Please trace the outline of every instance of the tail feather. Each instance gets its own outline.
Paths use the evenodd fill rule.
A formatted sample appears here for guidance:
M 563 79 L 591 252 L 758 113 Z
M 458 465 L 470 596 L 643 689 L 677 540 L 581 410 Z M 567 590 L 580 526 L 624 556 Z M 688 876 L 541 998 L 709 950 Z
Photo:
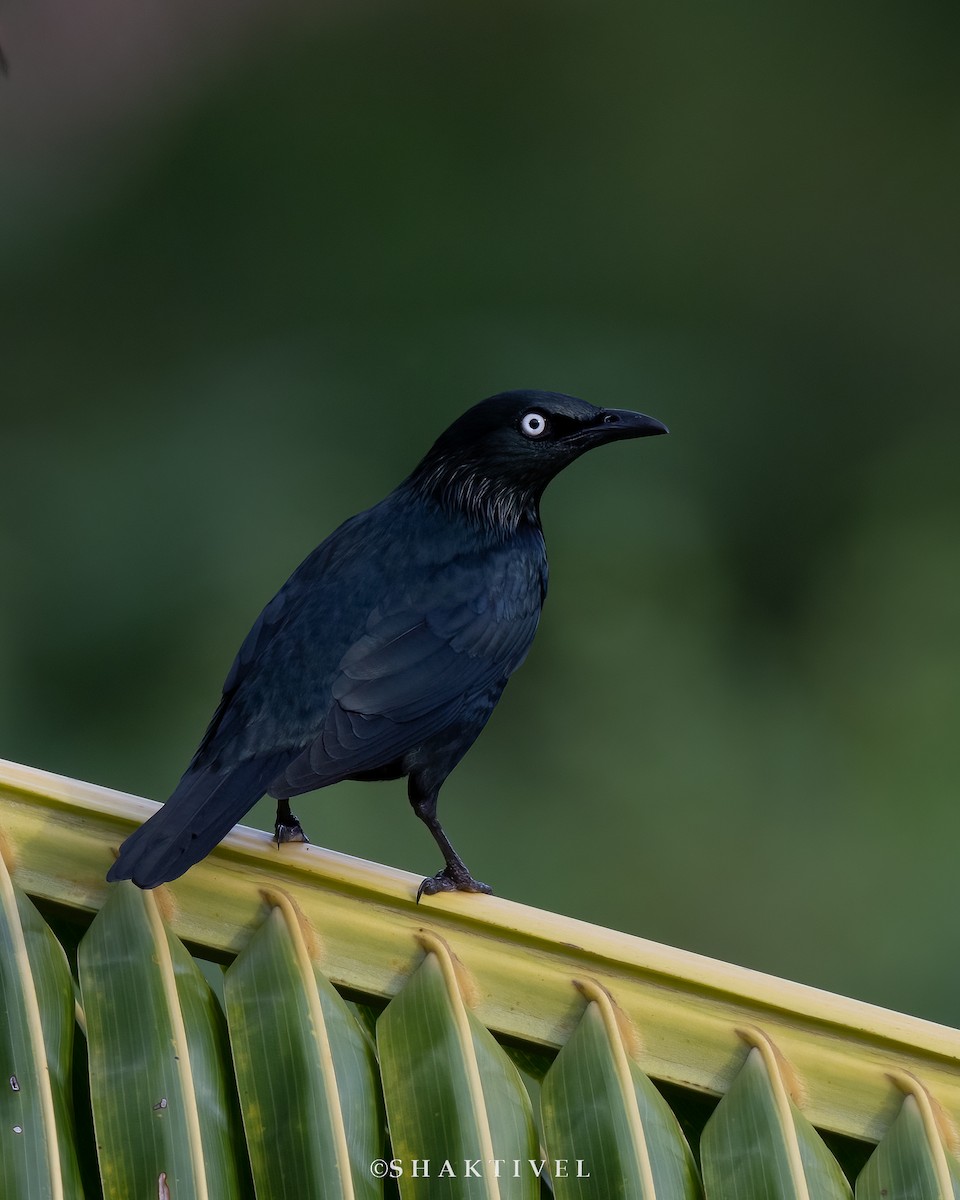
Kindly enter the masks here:
M 107 874 L 108 882 L 130 879 L 141 888 L 148 889 L 177 878 L 212 850 L 265 792 L 269 784 L 282 769 L 288 756 L 271 756 L 265 759 L 250 759 L 236 766 L 216 770 L 206 767 L 188 769 L 168 801 L 123 843 L 117 859 Z

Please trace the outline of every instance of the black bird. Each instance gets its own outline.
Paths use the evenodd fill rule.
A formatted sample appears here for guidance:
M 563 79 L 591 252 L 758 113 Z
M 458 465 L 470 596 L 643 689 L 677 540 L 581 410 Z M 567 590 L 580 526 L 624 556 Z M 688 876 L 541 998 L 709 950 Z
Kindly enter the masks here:
M 306 840 L 288 799 L 342 780 L 408 779 L 409 801 L 440 847 L 446 866 L 421 884 L 418 896 L 448 890 L 491 891 L 473 879 L 436 818 L 439 788 L 482 730 L 510 676 L 525 659 L 535 633 L 547 587 L 547 562 L 539 514 L 540 495 L 553 476 L 585 452 L 610 441 L 668 433 L 663 423 L 637 412 L 599 408 L 571 396 L 535 390 L 500 393 L 472 407 L 446 430 L 408 478 L 380 503 L 345 522 L 308 556 L 259 616 L 230 668 L 221 700 L 199 747 L 168 802 L 124 842 L 107 880 L 131 879 L 143 889 L 173 880 L 210 852 L 265 792 L 277 799 L 276 841 Z

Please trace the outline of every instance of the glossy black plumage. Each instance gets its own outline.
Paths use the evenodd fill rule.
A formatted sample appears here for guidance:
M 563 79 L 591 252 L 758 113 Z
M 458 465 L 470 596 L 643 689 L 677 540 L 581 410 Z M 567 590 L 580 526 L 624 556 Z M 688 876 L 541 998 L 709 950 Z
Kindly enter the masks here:
M 124 843 L 108 879 L 131 878 L 143 888 L 172 880 L 209 852 L 266 791 L 279 800 L 277 840 L 302 836 L 287 800 L 340 780 L 409 777 L 409 800 L 441 846 L 447 865 L 420 890 L 489 890 L 472 879 L 435 819 L 438 788 L 482 730 L 506 683 L 530 649 L 547 587 L 547 564 L 537 505 L 544 487 L 558 471 L 594 444 L 667 431 L 660 423 L 639 414 L 597 408 L 578 399 L 551 393 L 515 392 L 491 398 L 468 411 L 444 433 L 412 474 L 381 503 L 345 522 L 304 561 L 261 614 L 245 640 L 224 684 L 223 697 L 197 752 L 169 801 Z

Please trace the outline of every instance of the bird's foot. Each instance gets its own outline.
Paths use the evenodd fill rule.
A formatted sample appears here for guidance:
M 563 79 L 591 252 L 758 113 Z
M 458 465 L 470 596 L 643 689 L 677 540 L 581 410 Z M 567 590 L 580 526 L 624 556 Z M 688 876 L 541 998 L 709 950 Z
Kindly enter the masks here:
M 298 819 L 295 814 L 289 813 L 284 820 L 278 819 L 275 823 L 275 839 L 278 850 L 282 843 L 291 842 L 309 843 L 309 839 L 304 832 Z
M 416 898 L 417 904 L 424 895 L 430 896 L 442 892 L 460 891 L 473 893 L 492 894 L 492 889 L 488 884 L 475 880 L 466 868 L 458 869 L 448 865 L 433 876 L 425 879 L 421 882 Z

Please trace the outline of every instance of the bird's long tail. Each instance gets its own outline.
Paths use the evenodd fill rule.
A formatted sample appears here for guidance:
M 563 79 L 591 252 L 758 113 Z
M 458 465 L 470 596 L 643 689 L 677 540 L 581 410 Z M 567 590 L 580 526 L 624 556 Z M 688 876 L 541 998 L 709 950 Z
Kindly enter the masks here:
M 108 882 L 130 879 L 141 888 L 148 889 L 177 878 L 211 851 L 264 793 L 272 779 L 281 771 L 288 756 L 269 756 L 214 770 L 209 767 L 190 767 L 166 803 L 124 842 L 117 858 L 107 875 Z

